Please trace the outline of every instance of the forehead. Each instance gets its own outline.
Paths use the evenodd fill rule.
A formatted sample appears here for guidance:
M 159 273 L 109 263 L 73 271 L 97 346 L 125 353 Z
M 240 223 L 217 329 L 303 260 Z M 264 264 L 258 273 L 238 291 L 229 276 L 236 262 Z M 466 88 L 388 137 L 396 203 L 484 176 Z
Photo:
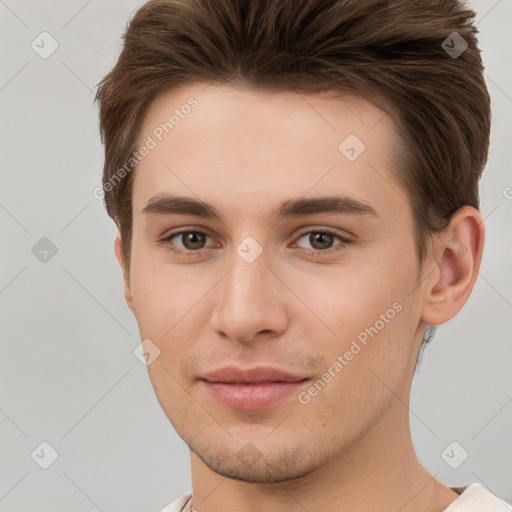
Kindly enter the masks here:
M 247 208 L 250 203 L 276 201 L 285 197 L 334 191 L 367 199 L 373 195 L 375 201 L 394 200 L 400 185 L 386 186 L 383 180 L 395 181 L 393 143 L 396 137 L 394 122 L 385 112 L 367 100 L 356 95 L 331 91 L 308 95 L 285 91 L 263 92 L 236 86 L 197 83 L 181 86 L 163 93 L 154 100 L 147 112 L 139 135 L 139 146 L 147 145 L 152 147 L 138 165 L 134 185 L 134 210 L 138 211 L 151 196 L 162 191 L 206 197 L 219 204 L 238 200 Z
M 172 131 L 176 133 L 187 117 L 193 117 L 196 130 L 200 128 L 205 136 L 208 129 L 221 135 L 239 127 L 244 133 L 249 134 L 250 130 L 260 138 L 269 137 L 276 133 L 290 140 L 297 133 L 338 131 L 340 135 L 347 129 L 352 129 L 362 136 L 382 122 L 388 131 L 394 131 L 393 122 L 383 110 L 363 97 L 344 91 L 330 90 L 319 93 L 309 94 L 280 90 L 270 91 L 256 90 L 241 86 L 196 83 L 178 86 L 162 93 L 153 100 L 146 112 L 139 140 L 161 127 L 163 131 L 162 136 L 168 135 Z M 278 129 L 287 124 L 287 134 L 282 134 Z M 242 135 L 231 131 L 230 136 Z M 168 122 L 167 129 L 160 124 Z

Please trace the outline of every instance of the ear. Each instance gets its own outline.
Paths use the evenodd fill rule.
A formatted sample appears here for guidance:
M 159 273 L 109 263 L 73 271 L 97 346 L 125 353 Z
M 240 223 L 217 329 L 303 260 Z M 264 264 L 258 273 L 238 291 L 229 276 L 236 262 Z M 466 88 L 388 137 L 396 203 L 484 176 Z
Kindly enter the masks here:
M 439 325 L 446 322 L 455 316 L 461 309 L 470 295 L 478 275 L 482 257 L 485 234 L 482 217 L 477 210 L 469 206 L 465 206 L 458 210 L 453 216 L 448 227 L 441 233 L 435 235 L 431 254 L 432 262 L 424 267 L 427 275 L 422 286 L 424 290 L 424 299 L 422 311 L 422 319 L 426 324 Z
M 125 256 L 123 250 L 121 238 L 119 230 L 117 232 L 114 243 L 114 250 L 116 258 L 121 268 L 123 277 L 124 289 L 124 296 L 126 303 L 131 310 L 135 312 L 130 282 L 130 277 L 127 269 Z

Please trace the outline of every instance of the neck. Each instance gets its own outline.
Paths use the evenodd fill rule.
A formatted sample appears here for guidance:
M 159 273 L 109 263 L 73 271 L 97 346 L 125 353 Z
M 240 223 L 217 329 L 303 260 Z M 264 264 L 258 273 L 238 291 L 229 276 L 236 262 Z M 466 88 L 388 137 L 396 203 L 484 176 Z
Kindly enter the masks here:
M 321 510 L 326 512 L 335 511 L 366 512 L 373 509 L 383 512 L 440 512 L 458 497 L 456 493 L 436 480 L 421 464 L 416 456 L 410 434 L 408 405 L 399 400 L 395 400 L 385 416 L 355 443 L 319 468 L 299 478 L 273 483 L 242 482 L 224 477 L 212 471 L 195 453 L 191 451 L 191 462 L 193 495 L 192 504 L 196 512 L 258 512 L 266 509 L 275 512 L 288 512 Z

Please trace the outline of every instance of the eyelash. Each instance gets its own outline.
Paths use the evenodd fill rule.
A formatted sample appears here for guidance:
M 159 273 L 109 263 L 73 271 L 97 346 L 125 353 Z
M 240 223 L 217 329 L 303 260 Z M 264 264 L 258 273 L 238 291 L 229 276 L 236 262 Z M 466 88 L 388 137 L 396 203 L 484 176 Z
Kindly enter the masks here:
M 309 255 L 318 256 L 335 253 L 344 249 L 344 247 L 352 243 L 353 241 L 329 230 L 310 230 L 312 229 L 301 232 L 296 239 L 299 240 L 305 235 L 312 233 L 317 233 L 331 235 L 335 238 L 338 238 L 341 242 L 341 247 L 333 247 L 323 250 L 314 249 L 310 250 L 304 249 Z M 184 251 L 173 246 L 171 242 L 172 239 L 181 235 L 189 233 L 197 233 L 203 235 L 210 236 L 205 233 L 197 230 L 184 230 L 172 233 L 158 241 L 158 244 L 166 247 L 173 252 L 181 256 L 190 257 L 195 257 L 202 249 Z

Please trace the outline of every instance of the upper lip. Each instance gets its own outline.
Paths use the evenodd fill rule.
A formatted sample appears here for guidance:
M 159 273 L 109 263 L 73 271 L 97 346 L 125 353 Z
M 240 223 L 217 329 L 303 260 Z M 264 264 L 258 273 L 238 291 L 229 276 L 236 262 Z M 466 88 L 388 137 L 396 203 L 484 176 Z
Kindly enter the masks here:
M 306 379 L 306 377 L 301 376 L 287 372 L 278 368 L 267 366 L 259 366 L 251 368 L 241 368 L 233 366 L 226 366 L 207 373 L 201 378 L 210 382 L 235 383 L 253 383 L 276 382 L 297 382 Z

